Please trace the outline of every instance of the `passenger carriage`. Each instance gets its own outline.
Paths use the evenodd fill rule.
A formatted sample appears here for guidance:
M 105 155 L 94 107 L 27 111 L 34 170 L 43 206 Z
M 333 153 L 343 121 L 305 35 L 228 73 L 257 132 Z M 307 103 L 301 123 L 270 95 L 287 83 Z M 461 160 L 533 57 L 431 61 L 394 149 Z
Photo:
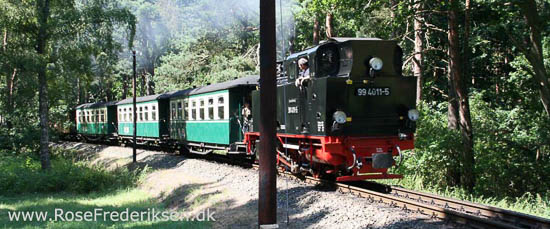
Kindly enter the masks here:
M 115 131 L 116 125 L 116 111 L 115 102 L 98 102 L 96 103 L 88 103 L 80 105 L 76 107 L 76 127 L 79 138 L 83 138 L 89 141 L 100 140 L 104 140 L 110 138 Z
M 160 94 L 141 97 L 136 98 L 137 129 L 136 138 L 138 144 L 159 143 L 167 141 L 169 137 L 168 126 L 169 121 L 168 108 L 168 101 L 169 93 L 165 94 Z M 117 106 L 118 122 L 117 134 L 119 139 L 124 142 L 131 142 L 133 138 L 133 98 L 128 98 L 116 103 Z
M 242 110 L 245 103 L 251 104 L 251 91 L 255 90 L 258 84 L 259 76 L 249 76 L 230 81 L 206 86 L 179 91 L 170 96 L 170 136 L 175 142 L 175 144 L 184 146 L 192 153 L 206 154 L 216 150 L 226 150 L 230 153 L 246 153 L 246 147 L 242 142 L 244 135 L 243 128 L 246 123 L 243 123 Z

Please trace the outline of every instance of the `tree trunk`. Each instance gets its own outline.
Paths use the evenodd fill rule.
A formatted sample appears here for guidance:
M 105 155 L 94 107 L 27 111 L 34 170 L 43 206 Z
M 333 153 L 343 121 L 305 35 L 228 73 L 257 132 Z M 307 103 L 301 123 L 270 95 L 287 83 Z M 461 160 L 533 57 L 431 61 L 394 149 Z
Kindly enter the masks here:
M 390 27 L 392 28 L 391 39 L 395 39 L 397 36 L 397 29 L 394 25 L 396 16 L 396 7 L 399 1 L 400 0 L 391 0 L 390 3 L 390 14 L 392 26 Z
M 318 45 L 320 41 L 320 26 L 319 21 L 317 16 L 316 15 L 314 19 L 313 36 L 313 45 Z
M 147 75 L 147 71 L 145 70 L 144 69 L 141 75 L 141 83 L 140 92 L 140 96 L 146 96 L 146 89 Z
M 326 15 L 325 25 L 326 27 L 326 34 L 327 38 L 331 38 L 335 36 L 333 24 L 333 14 L 332 12 L 328 12 Z
M 459 125 L 462 136 L 463 143 L 462 156 L 462 167 L 461 171 L 462 175 L 461 182 L 469 191 L 472 191 L 475 184 L 475 179 L 473 171 L 474 167 L 473 136 L 472 125 L 470 115 L 468 96 L 464 86 L 460 60 L 461 61 L 457 18 L 458 10 L 458 4 L 457 0 L 449 0 L 450 5 L 449 16 L 449 31 L 448 35 L 449 45 L 449 73 L 458 101 Z
M 122 82 L 123 90 L 122 99 L 126 99 L 128 95 L 129 85 L 128 86 L 129 82 L 129 78 L 127 74 L 123 74 L 122 76 L 123 76 Z
M 40 156 L 42 169 L 46 170 L 51 168 L 49 150 L 49 135 L 48 128 L 49 120 L 48 114 L 49 110 L 48 103 L 48 92 L 46 70 L 47 65 L 46 60 L 47 60 L 46 56 L 47 52 L 46 47 L 48 37 L 47 32 L 47 25 L 50 11 L 49 10 L 49 0 L 37 0 L 37 12 L 39 25 L 39 29 L 37 39 L 37 52 L 40 57 L 40 63 L 37 70 L 38 74 L 39 90 L 39 111 L 41 135 L 40 142 Z
M 471 30 L 471 19 L 470 15 L 471 9 L 471 0 L 465 0 L 465 10 L 464 15 L 465 19 L 464 26 L 464 35 L 463 42 L 464 40 L 463 49 L 463 75 L 464 79 L 463 82 L 465 85 L 471 77 L 470 83 L 471 82 L 472 82 L 472 86 L 475 82 L 474 76 L 470 74 L 470 51 L 469 42 Z M 465 88 L 467 88 L 466 84 Z
M 417 77 L 417 92 L 416 103 L 419 104 L 422 98 L 423 74 L 423 32 L 422 23 L 423 19 L 422 12 L 423 7 L 421 2 L 417 2 L 414 6 L 415 12 L 414 20 L 415 40 L 415 44 L 414 48 L 415 54 L 413 60 L 413 72 L 415 77 Z
M 14 68 L 12 72 L 8 72 L 6 75 L 6 105 L 5 110 L 6 112 L 3 118 L 4 118 L 5 123 L 7 128 L 10 129 L 12 128 L 11 116 L 13 112 L 14 108 L 13 97 L 13 93 L 14 81 L 17 74 L 17 68 Z M 8 28 L 4 29 L 2 47 L 2 52 L 6 53 L 7 51 L 8 39 L 8 33 L 7 29 Z M 6 67 L 6 71 L 8 71 L 8 67 Z
M 154 95 L 155 93 L 154 75 L 155 75 L 154 67 L 154 63 L 155 59 L 154 56 L 150 59 L 150 63 L 148 67 L 148 74 L 149 72 L 147 79 L 147 91 L 148 95 Z
M 541 31 L 542 23 L 539 17 L 535 0 L 524 0 L 519 3 L 524 18 L 530 30 L 529 33 L 529 39 L 526 43 L 527 48 L 521 49 L 534 69 L 534 78 L 537 83 L 542 104 L 548 116 L 550 116 L 550 89 L 547 71 L 544 64 L 543 49 L 541 39 Z
M 3 52 L 6 52 L 7 44 L 8 32 L 7 34 L 7 29 L 8 28 L 4 29 L 3 38 L 2 49 L 3 47 Z
M 12 76 L 6 75 L 6 89 L 7 95 L 6 112 L 7 114 L 5 118 L 6 127 L 9 129 L 13 128 L 12 127 L 11 116 L 13 114 L 14 108 L 14 104 L 13 100 L 14 96 L 14 89 L 15 81 L 17 74 L 17 68 L 13 68 L 13 73 L 10 75 Z

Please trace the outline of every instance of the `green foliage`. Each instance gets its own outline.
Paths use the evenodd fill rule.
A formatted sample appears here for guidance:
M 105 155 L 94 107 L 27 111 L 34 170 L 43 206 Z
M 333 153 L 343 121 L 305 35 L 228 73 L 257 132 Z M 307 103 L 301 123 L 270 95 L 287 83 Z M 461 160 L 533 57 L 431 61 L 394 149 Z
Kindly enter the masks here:
M 100 166 L 90 166 L 84 163 L 65 158 L 68 154 L 58 150 L 53 152 L 52 159 L 52 169 L 45 171 L 41 169 L 40 160 L 33 154 L 24 154 L 14 155 L 13 153 L 3 152 L 0 164 L 0 195 L 12 195 L 24 193 L 53 193 L 58 192 L 81 193 L 99 192 L 134 186 L 138 183 L 141 177 L 147 170 L 140 170 L 130 171 L 125 168 L 120 168 L 110 171 Z
M 526 193 L 541 194 L 547 193 L 550 182 L 547 178 L 550 174 L 550 121 L 543 112 L 531 112 L 520 105 L 510 109 L 495 108 L 482 99 L 483 94 L 476 94 L 471 101 L 471 106 L 473 119 L 475 143 L 474 149 L 475 153 L 477 185 L 474 192 L 479 195 L 502 197 L 508 196 L 519 197 Z M 415 151 L 407 153 L 408 157 L 400 171 L 407 176 L 416 177 L 423 187 L 434 187 L 440 189 L 446 189 L 449 185 L 449 176 L 459 167 L 458 160 L 460 156 L 455 150 L 461 148 L 460 135 L 459 131 L 449 130 L 446 126 L 446 103 L 421 105 L 421 118 L 418 122 L 418 127 L 416 136 Z
M 550 176 L 550 119 L 541 111 L 537 112 L 521 107 L 515 107 L 509 110 L 494 108 L 479 98 L 475 98 L 472 107 L 474 114 L 474 126 L 476 126 L 476 172 L 478 176 L 478 184 L 476 188 L 478 192 L 493 196 L 520 196 L 526 193 L 546 193 L 550 185 L 550 181 L 546 178 Z
M 415 137 L 415 150 L 411 151 L 406 154 L 406 159 L 402 167 L 397 170 L 406 176 L 417 177 L 421 182 L 422 187 L 426 186 L 431 187 L 433 186 L 443 188 L 450 184 L 448 174 L 453 172 L 452 169 L 458 168 L 458 153 L 454 150 L 461 147 L 461 142 L 456 140 L 461 138 L 459 131 L 447 129 L 447 116 L 446 111 L 447 107 L 447 103 L 436 104 L 432 103 L 419 106 L 420 116 L 417 126 L 417 131 Z

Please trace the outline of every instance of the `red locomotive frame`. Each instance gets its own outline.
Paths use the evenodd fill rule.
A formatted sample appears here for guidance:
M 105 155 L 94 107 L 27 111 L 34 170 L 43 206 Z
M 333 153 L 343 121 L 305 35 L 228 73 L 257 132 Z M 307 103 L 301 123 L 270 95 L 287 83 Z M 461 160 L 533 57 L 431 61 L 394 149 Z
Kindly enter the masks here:
M 281 146 L 286 142 L 297 142 L 298 149 L 291 149 L 284 147 L 288 150 L 294 150 L 307 159 L 313 166 L 328 165 L 333 168 L 321 172 L 328 174 L 338 174 L 338 170 L 341 170 L 342 165 L 346 165 L 348 171 L 348 175 L 340 176 L 335 177 L 337 181 L 357 181 L 369 179 L 383 179 L 402 178 L 402 175 L 388 173 L 388 168 L 373 168 L 372 163 L 373 154 L 382 153 L 390 153 L 394 156 L 401 156 L 401 150 L 414 149 L 414 137 L 411 133 L 405 139 L 401 139 L 397 136 L 373 137 L 330 136 L 316 136 L 285 134 L 278 133 L 277 137 Z M 260 132 L 245 132 L 244 144 L 247 144 L 247 154 L 254 154 L 254 145 L 260 136 Z M 291 163 L 278 154 L 277 161 L 279 165 L 284 164 L 291 168 Z M 318 178 L 319 173 L 312 174 Z M 396 164 L 394 160 L 393 167 Z

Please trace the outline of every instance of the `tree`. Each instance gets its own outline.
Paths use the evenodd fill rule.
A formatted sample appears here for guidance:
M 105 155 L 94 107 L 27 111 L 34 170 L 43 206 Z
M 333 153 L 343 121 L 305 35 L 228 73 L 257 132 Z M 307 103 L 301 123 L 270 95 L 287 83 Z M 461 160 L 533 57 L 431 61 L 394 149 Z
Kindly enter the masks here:
M 475 184 L 474 165 L 475 165 L 473 148 L 474 146 L 473 131 L 470 113 L 469 101 L 467 89 L 465 87 L 464 78 L 460 61 L 461 61 L 459 35 L 457 19 L 459 4 L 457 0 L 449 0 L 449 6 L 450 8 L 448 12 L 449 20 L 449 31 L 448 35 L 449 45 L 449 73 L 454 92 L 455 92 L 458 105 L 459 125 L 462 136 L 463 147 L 462 152 L 462 172 L 461 170 L 462 177 L 461 182 L 468 190 L 472 191 Z
M 40 156 L 42 169 L 47 169 L 51 168 L 49 150 L 49 137 L 48 112 L 49 108 L 48 103 L 48 90 L 46 74 L 47 58 L 47 52 L 46 48 L 48 40 L 48 20 L 50 16 L 50 0 L 37 0 L 38 30 L 38 35 L 36 41 L 37 45 L 36 50 L 39 57 L 37 68 L 39 87 L 39 110 L 41 134 L 40 143 Z
M 550 117 L 550 87 L 548 79 L 548 72 L 544 64 L 544 60 L 541 33 L 547 22 L 547 20 L 541 20 L 539 14 L 535 0 L 524 0 L 517 3 L 520 8 L 529 31 L 529 37 L 524 39 L 523 44 L 516 40 L 516 45 L 525 56 L 531 65 L 534 71 L 533 75 L 536 81 L 542 104 L 548 116 Z
M 423 51 L 424 53 L 423 46 L 424 48 L 423 42 L 424 38 L 423 27 L 423 4 L 421 1 L 417 0 L 414 5 L 414 9 L 415 11 L 413 19 L 414 21 L 414 31 L 415 37 L 414 44 L 413 70 L 414 76 L 417 77 L 417 91 L 416 89 L 417 94 L 416 101 L 418 105 L 422 98 L 423 74 L 423 65 L 422 67 L 423 59 Z

